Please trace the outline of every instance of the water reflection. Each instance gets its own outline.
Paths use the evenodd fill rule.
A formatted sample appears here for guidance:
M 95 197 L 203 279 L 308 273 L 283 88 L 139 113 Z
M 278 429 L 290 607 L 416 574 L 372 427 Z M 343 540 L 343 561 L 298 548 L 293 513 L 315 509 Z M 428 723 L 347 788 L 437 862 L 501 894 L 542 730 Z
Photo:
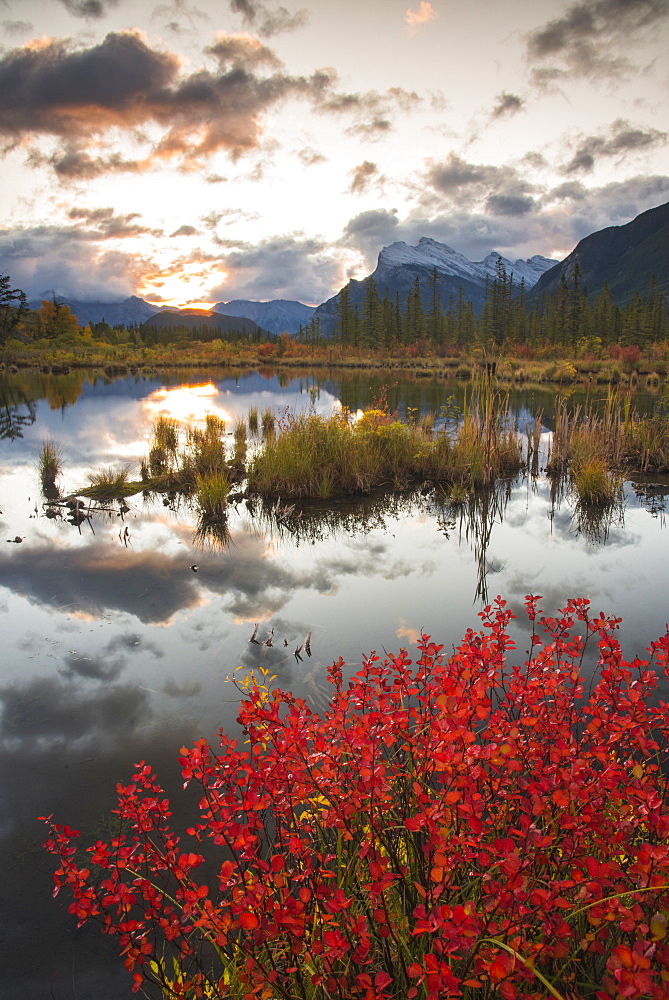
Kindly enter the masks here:
M 520 615 L 527 592 L 544 594 L 543 607 L 551 614 L 571 596 L 590 596 L 598 610 L 625 614 L 622 638 L 629 654 L 638 653 L 662 631 L 667 612 L 661 582 L 666 573 L 666 480 L 645 478 L 628 485 L 621 515 L 582 522 L 563 481 L 544 476 L 539 459 L 534 473 L 485 493 L 460 499 L 429 491 L 297 505 L 289 515 L 264 502 L 229 504 L 226 517 L 205 522 L 185 499 L 132 497 L 127 504 L 87 504 L 79 524 L 60 504 L 43 504 L 35 462 L 41 441 L 50 436 L 63 446 L 62 498 L 81 486 L 89 469 L 145 454 L 153 417 L 149 401 L 174 399 L 188 381 L 182 374 L 115 379 L 78 373 L 61 384 L 54 377 L 32 372 L 26 379 L 2 375 L 1 411 L 6 418 L 0 485 L 0 599 L 3 658 L 0 670 L 0 779 L 3 802 L 0 837 L 6 876 L 3 880 L 3 997 L 12 1000 L 53 995 L 62 1000 L 129 1000 L 130 994 L 113 942 L 71 927 L 65 899 L 51 900 L 51 863 L 38 849 L 41 833 L 34 817 L 48 812 L 93 834 L 113 807 L 115 782 L 127 779 L 133 761 L 152 760 L 179 808 L 178 746 L 221 728 L 234 731 L 239 695 L 228 678 L 261 666 L 278 675 L 280 684 L 319 705 L 324 697 L 327 665 L 342 654 L 352 672 L 364 653 L 408 645 L 423 629 L 448 646 L 477 624 L 476 611 L 499 592 Z M 329 374 L 278 375 L 268 370 L 224 375 L 194 372 L 188 398 L 219 409 L 234 422 L 252 407 L 330 410 L 343 404 L 356 409 L 368 404 L 385 377 L 367 372 L 336 380 Z M 438 380 L 398 380 L 391 405 L 438 412 L 458 387 Z M 539 439 L 547 440 L 554 391 L 519 392 L 513 404 L 519 428 L 532 423 L 536 406 L 544 410 Z M 525 648 L 528 628 L 521 618 L 513 627 L 520 651 Z

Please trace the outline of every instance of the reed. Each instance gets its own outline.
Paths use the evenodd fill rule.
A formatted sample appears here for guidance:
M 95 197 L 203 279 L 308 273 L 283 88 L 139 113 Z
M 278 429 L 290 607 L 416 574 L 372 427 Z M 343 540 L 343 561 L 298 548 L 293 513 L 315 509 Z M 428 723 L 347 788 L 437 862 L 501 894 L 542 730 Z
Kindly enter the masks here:
M 223 438 L 225 431 L 225 422 L 217 416 L 208 414 L 203 427 L 192 425 L 188 427 L 186 435 L 186 448 L 181 452 L 177 474 L 177 479 L 181 488 L 196 492 L 199 482 L 208 478 L 228 474 L 227 448 Z
M 274 436 L 275 433 L 276 421 L 274 412 L 268 408 L 262 413 L 261 423 L 263 438 L 267 439 Z
M 230 490 L 231 482 L 229 475 L 224 472 L 219 472 L 198 477 L 196 484 L 195 497 L 196 503 L 200 517 L 207 521 L 213 521 L 221 518 L 225 518 L 227 510 L 228 496 Z
M 257 436 L 259 428 L 259 413 L 257 407 L 250 407 L 248 411 L 248 423 L 249 433 L 254 436 Z
M 594 456 L 579 461 L 572 466 L 571 471 L 572 486 L 581 504 L 594 505 L 609 505 L 614 503 L 620 498 L 622 490 L 622 478 L 610 470 L 605 460 L 599 457 Z
M 62 472 L 62 451 L 61 446 L 51 439 L 45 439 L 42 443 L 38 459 L 38 470 L 43 492 L 51 497 L 58 492 L 55 482 Z
M 161 414 L 154 423 L 151 443 L 147 462 L 149 476 L 163 476 L 172 469 L 176 462 L 179 443 L 179 432 L 177 422 L 173 419 Z

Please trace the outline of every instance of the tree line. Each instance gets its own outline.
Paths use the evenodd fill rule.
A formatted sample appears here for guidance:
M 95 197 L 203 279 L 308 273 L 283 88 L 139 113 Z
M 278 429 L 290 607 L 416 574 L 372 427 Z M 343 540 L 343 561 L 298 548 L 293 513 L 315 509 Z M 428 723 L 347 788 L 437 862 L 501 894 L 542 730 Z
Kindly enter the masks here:
M 372 275 L 365 279 L 362 303 L 353 304 L 350 283 L 339 292 L 333 340 L 349 347 L 375 350 L 418 345 L 422 349 L 446 353 L 478 348 L 485 354 L 506 353 L 523 348 L 560 348 L 576 355 L 590 352 L 613 345 L 643 347 L 669 339 L 669 313 L 666 297 L 653 277 L 644 296 L 638 292 L 623 306 L 615 304 L 607 284 L 593 299 L 589 294 L 577 262 L 567 276 L 563 273 L 558 290 L 540 299 L 529 299 L 524 280 L 517 282 L 499 257 L 493 279 L 486 284 L 484 305 L 478 314 L 461 288 L 444 303 L 442 299 L 438 272 L 435 267 L 425 282 L 418 277 L 402 302 L 399 292 L 392 296 L 386 291 L 382 297 Z M 322 337 L 318 316 L 300 332 L 303 340 L 316 343 Z
M 408 350 L 420 354 L 433 352 L 443 356 L 477 350 L 485 356 L 557 349 L 578 357 L 614 346 L 643 348 L 669 340 L 669 313 L 666 296 L 653 277 L 643 296 L 639 291 L 624 305 L 615 304 L 607 284 L 594 298 L 589 295 L 578 264 L 562 277 L 557 291 L 540 299 L 528 295 L 524 281 L 517 282 L 499 258 L 493 278 L 486 285 L 484 303 L 478 314 L 461 288 L 444 303 L 436 267 L 422 283 L 418 275 L 406 296 L 381 294 L 372 275 L 363 282 L 363 302 L 353 304 L 351 282 L 339 292 L 334 330 L 326 337 L 317 316 L 296 335 L 297 342 L 315 346 L 334 344 L 363 350 Z M 112 326 L 103 320 L 81 328 L 71 310 L 54 295 L 35 312 L 28 309 L 25 292 L 11 286 L 10 276 L 0 274 L 0 346 L 13 339 L 23 344 L 46 341 L 67 345 L 100 343 L 146 347 L 161 345 L 186 346 L 190 343 L 217 340 L 241 344 L 282 343 L 280 337 L 262 331 L 226 330 L 180 324 L 171 327 L 154 324 Z

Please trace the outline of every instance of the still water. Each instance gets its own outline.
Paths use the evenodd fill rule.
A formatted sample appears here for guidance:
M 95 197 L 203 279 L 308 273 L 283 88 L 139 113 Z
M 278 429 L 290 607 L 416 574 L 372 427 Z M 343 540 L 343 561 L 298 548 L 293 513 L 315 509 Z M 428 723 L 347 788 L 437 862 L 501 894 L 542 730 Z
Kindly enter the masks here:
M 195 514 L 184 502 L 131 498 L 127 512 L 114 502 L 78 526 L 46 517 L 35 460 L 47 437 L 59 444 L 63 457 L 62 494 L 86 485 L 89 470 L 145 456 L 154 420 L 161 412 L 186 422 L 215 412 L 229 428 L 251 408 L 329 413 L 343 405 L 354 411 L 369 404 L 381 389 L 382 377 L 364 374 L 285 376 L 266 371 L 107 378 L 91 375 L 0 375 L 0 770 L 2 863 L 0 929 L 2 1000 L 121 1000 L 131 994 L 113 942 L 90 929 L 75 930 L 65 896 L 51 899 L 52 860 L 39 848 L 44 834 L 36 816 L 47 813 L 84 831 L 91 840 L 109 833 L 115 783 L 128 779 L 133 762 L 151 761 L 181 812 L 190 801 L 180 790 L 178 747 L 235 725 L 239 697 L 230 677 L 237 668 L 270 667 L 282 686 L 322 703 L 326 667 L 341 654 L 353 671 L 366 653 L 410 647 L 422 630 L 448 646 L 458 642 L 488 598 L 501 594 L 520 615 L 525 594 L 542 593 L 544 609 L 551 614 L 570 597 L 589 596 L 595 609 L 624 616 L 621 636 L 626 653 L 639 655 L 667 623 L 667 479 L 625 483 L 625 506 L 603 521 L 583 521 L 568 493 L 556 495 L 545 475 L 523 476 L 463 509 L 452 509 L 429 493 L 336 502 L 307 509 L 300 521 L 279 526 L 268 513 L 241 502 L 230 510 L 228 545 L 214 545 L 197 535 Z M 387 390 L 391 406 L 414 415 L 461 401 L 463 389 L 454 383 L 420 379 L 394 382 Z M 510 398 L 520 431 L 542 412 L 544 448 L 549 444 L 556 391 L 522 391 Z M 521 619 L 514 632 L 522 655 L 527 632 Z M 293 655 L 311 631 L 311 656 Z M 634 404 L 650 411 L 655 399 L 639 396 Z M 257 624 L 258 640 L 272 639 L 271 647 L 248 642 Z

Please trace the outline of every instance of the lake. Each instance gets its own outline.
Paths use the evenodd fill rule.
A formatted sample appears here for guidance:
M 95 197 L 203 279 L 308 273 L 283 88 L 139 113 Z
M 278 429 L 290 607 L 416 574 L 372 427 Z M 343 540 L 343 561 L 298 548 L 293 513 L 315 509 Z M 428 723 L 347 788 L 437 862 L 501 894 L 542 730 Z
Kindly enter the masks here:
M 667 477 L 626 481 L 624 505 L 604 519 L 582 517 L 571 496 L 543 475 L 522 476 L 458 509 L 428 490 L 307 505 L 300 520 L 279 524 L 262 503 L 231 505 L 226 545 L 200 534 L 192 507 L 177 497 L 130 497 L 127 510 L 112 502 L 78 525 L 46 516 L 36 461 L 43 440 L 56 440 L 63 455 L 62 495 L 86 485 L 88 472 L 106 464 L 137 463 L 146 454 L 154 420 L 161 412 L 185 422 L 213 413 L 225 419 L 229 432 L 250 408 L 328 413 L 345 405 L 354 413 L 379 396 L 385 376 L 371 372 L 278 374 L 269 370 L 148 374 L 114 378 L 80 372 L 57 376 L 36 373 L 0 374 L 0 589 L 2 664 L 0 669 L 2 901 L 3 1000 L 119 1000 L 132 994 L 113 941 L 90 929 L 75 930 L 65 895 L 51 899 L 53 862 L 40 847 L 45 833 L 35 817 L 46 813 L 85 832 L 89 841 L 110 834 L 115 782 L 128 780 L 133 762 L 150 760 L 174 800 L 177 819 L 193 799 L 182 793 L 177 757 L 181 745 L 235 726 L 239 695 L 231 677 L 259 665 L 271 669 L 280 685 L 322 704 L 326 666 L 342 655 L 353 672 L 364 654 L 410 648 L 422 630 L 449 646 L 458 642 L 488 598 L 501 594 L 520 615 L 526 593 L 542 593 L 545 612 L 553 613 L 571 597 L 590 596 L 595 610 L 624 616 L 620 634 L 627 655 L 641 654 L 667 623 Z M 459 382 L 393 376 L 387 399 L 403 416 L 434 412 L 439 423 L 467 391 Z M 557 389 L 514 390 L 509 399 L 521 433 L 540 411 L 544 454 L 549 444 Z M 529 631 L 521 618 L 513 630 L 521 657 Z M 650 412 L 658 396 L 638 394 L 633 401 L 640 411 Z M 576 390 L 573 402 L 604 396 L 607 390 Z M 311 631 L 311 655 L 294 652 Z

